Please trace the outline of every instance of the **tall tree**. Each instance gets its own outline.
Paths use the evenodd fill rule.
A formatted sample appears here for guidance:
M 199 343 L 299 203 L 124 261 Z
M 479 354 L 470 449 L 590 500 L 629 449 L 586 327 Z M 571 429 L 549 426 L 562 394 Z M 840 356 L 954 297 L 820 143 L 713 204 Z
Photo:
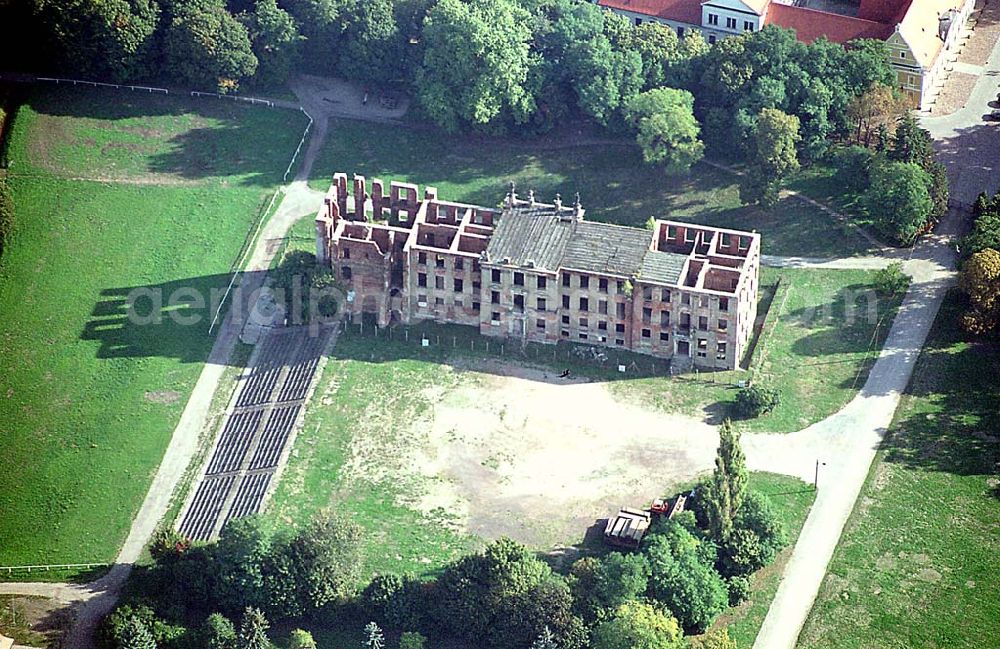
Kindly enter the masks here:
M 684 646 L 682 633 L 677 620 L 666 611 L 651 604 L 639 601 L 630 601 L 622 604 L 610 615 L 598 623 L 593 631 L 591 645 L 592 649 L 679 649 Z
M 237 640 L 237 649 L 270 649 L 271 645 L 266 633 L 269 627 L 269 624 L 263 613 L 258 609 L 249 607 L 245 610 Z
M 745 203 L 754 203 L 768 208 L 777 202 L 782 182 L 789 173 L 796 171 L 799 167 L 796 144 L 800 141 L 798 117 L 772 108 L 765 108 L 758 113 L 754 128 L 747 162 L 748 167 L 739 184 L 740 199 Z
M 508 117 L 519 124 L 527 121 L 535 109 L 534 98 L 526 87 L 529 71 L 539 63 L 530 51 L 530 15 L 513 0 L 441 0 L 430 11 L 424 23 L 423 37 L 425 50 L 423 65 L 416 77 L 417 95 L 422 108 L 431 119 L 447 130 L 456 131 L 464 124 L 480 127 L 494 125 Z
M 847 106 L 847 118 L 854 130 L 854 138 L 857 143 L 866 146 L 871 146 L 875 143 L 874 139 L 882 131 L 888 132 L 905 113 L 907 109 L 904 101 L 899 97 L 891 86 L 875 84 L 853 98 Z
M 614 47 L 611 40 L 602 34 L 589 40 L 575 44 L 567 53 L 567 61 L 573 77 L 573 84 L 581 112 L 603 125 L 612 124 L 620 108 L 642 88 L 642 59 L 638 52 L 630 50 L 621 50 Z M 612 16 L 605 18 L 610 21 Z
M 741 447 L 739 433 L 734 429 L 727 418 L 720 428 L 720 441 L 715 461 L 715 468 L 711 477 L 702 489 L 702 501 L 710 532 L 715 540 L 720 543 L 724 542 L 732 532 L 734 520 L 745 498 L 748 480 L 745 457 Z
M 246 27 L 234 18 L 219 0 L 203 0 L 189 5 L 178 5 L 165 37 L 165 50 L 168 68 L 178 82 L 203 88 L 210 87 L 221 93 L 228 93 L 237 91 L 241 82 L 256 73 L 258 61 L 253 52 L 249 34 Z
M 302 38 L 295 20 L 291 15 L 278 6 L 276 0 L 257 0 L 251 13 L 243 16 L 243 21 L 249 32 L 254 53 L 259 62 L 259 69 L 256 76 L 256 80 L 263 83 L 279 83 L 286 80 L 298 56 L 298 47 Z
M 310 524 L 290 539 L 279 542 L 269 556 L 264 571 L 269 604 L 275 612 L 283 615 L 294 616 L 312 612 L 332 603 L 344 600 L 352 594 L 360 576 L 360 567 L 364 553 L 360 528 L 352 522 L 324 511 L 312 520 Z
M 932 185 L 932 178 L 915 163 L 888 162 L 874 166 L 871 175 L 871 185 L 861 199 L 861 203 L 882 233 L 902 246 L 912 245 L 918 235 L 930 222 L 934 207 L 930 192 Z
M 344 22 L 339 46 L 339 73 L 355 79 L 383 84 L 402 80 L 407 64 L 407 41 L 397 22 L 393 0 L 355 0 L 340 14 Z
M 634 96 L 625 104 L 626 121 L 637 130 L 637 138 L 646 162 L 663 164 L 667 172 L 672 174 L 687 172 L 693 164 L 703 158 L 704 146 L 699 139 L 700 128 L 693 114 L 694 99 L 690 92 L 668 88 L 657 88 Z
M 200 646 L 204 649 L 236 649 L 237 633 L 231 621 L 221 614 L 215 613 L 206 618 L 200 632 Z

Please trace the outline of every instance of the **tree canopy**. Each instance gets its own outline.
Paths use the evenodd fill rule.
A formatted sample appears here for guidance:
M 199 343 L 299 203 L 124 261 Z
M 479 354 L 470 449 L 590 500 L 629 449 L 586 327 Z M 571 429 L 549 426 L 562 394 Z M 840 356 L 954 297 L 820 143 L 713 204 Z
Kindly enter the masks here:
M 669 88 L 657 88 L 634 96 L 626 102 L 625 112 L 628 123 L 637 130 L 637 138 L 646 162 L 663 164 L 668 173 L 680 173 L 688 171 L 693 164 L 703 158 L 704 146 L 699 139 L 700 127 L 693 113 L 694 99 L 690 92 Z
M 417 95 L 422 108 L 432 120 L 448 130 L 455 131 L 464 124 L 479 125 L 496 124 L 507 118 L 519 123 L 527 120 L 535 108 L 534 98 L 526 86 L 530 70 L 539 63 L 528 47 L 531 40 L 530 15 L 514 0 L 440 0 L 429 12 L 424 22 L 423 34 L 425 50 L 423 65 L 416 77 Z
M 773 206 L 777 202 L 782 182 L 786 176 L 799 168 L 796 147 L 801 138 L 799 132 L 800 119 L 794 115 L 789 115 L 775 108 L 763 108 L 757 115 L 752 131 L 751 144 L 747 159 L 747 171 L 740 180 L 739 189 L 741 200 L 745 203 L 759 204 L 765 207 Z

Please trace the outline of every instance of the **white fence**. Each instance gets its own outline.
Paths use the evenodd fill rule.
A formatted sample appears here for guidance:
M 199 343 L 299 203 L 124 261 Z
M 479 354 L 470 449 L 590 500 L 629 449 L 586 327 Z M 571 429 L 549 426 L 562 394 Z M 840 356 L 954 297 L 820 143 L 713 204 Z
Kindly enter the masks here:
M 37 77 L 38 81 L 52 82 L 58 84 L 86 85 L 96 87 L 104 87 L 118 89 L 128 89 L 134 91 L 145 91 L 149 93 L 156 93 L 169 94 L 168 89 L 155 87 L 106 83 L 82 80 L 42 77 Z
M 44 571 L 63 570 L 82 569 L 86 570 L 94 568 L 110 566 L 106 563 L 79 563 L 77 564 L 50 564 L 32 565 L 10 566 L 0 566 L 0 572 L 6 572 L 9 576 L 15 572 L 23 572 L 30 573 L 33 571 Z
M 49 82 L 57 84 L 81 85 L 117 89 L 125 89 L 133 91 L 144 91 L 150 93 L 169 94 L 169 89 L 163 88 L 138 85 L 108 83 L 84 80 L 47 77 L 36 77 L 37 81 Z M 277 104 L 272 100 L 246 96 L 230 95 L 192 90 L 188 91 L 191 97 L 210 97 L 244 102 L 256 105 L 261 105 L 273 107 Z

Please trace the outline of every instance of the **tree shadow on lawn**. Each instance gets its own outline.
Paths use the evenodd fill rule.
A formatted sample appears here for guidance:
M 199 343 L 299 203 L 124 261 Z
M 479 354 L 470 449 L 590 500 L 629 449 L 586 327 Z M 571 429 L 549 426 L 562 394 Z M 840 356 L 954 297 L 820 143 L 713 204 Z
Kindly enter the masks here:
M 957 320 L 963 308 L 960 296 L 953 291 L 943 305 L 906 393 L 920 400 L 905 410 L 909 414 L 897 421 L 882 443 L 886 461 L 921 470 L 946 472 L 958 475 L 997 475 L 1000 464 L 1000 386 L 995 378 L 1000 375 L 1000 344 L 981 341 L 965 342 Z M 1000 492 L 994 486 L 993 495 L 1000 497 Z
M 142 160 L 134 173 L 162 174 L 189 180 L 212 178 L 236 178 L 239 185 L 269 187 L 279 183 L 298 142 L 298 137 L 307 122 L 305 117 L 288 109 L 269 108 L 216 99 L 83 87 L 35 87 L 26 103 L 40 115 L 101 120 L 94 128 L 107 128 L 110 136 L 120 132 L 122 141 L 113 140 L 103 145 L 62 128 L 64 142 L 54 141 L 49 145 L 95 148 L 90 154 L 97 157 L 97 168 L 86 169 L 88 173 L 102 173 L 99 162 L 106 161 L 109 175 L 129 174 L 116 156 Z M 191 120 L 189 127 L 176 124 L 182 120 Z M 214 120 L 216 124 L 202 125 L 206 120 Z M 172 136 L 170 128 L 182 129 Z M 120 124 L 125 120 L 132 120 L 132 124 Z
M 489 206 L 500 204 L 512 180 L 523 197 L 533 189 L 538 200 L 550 203 L 558 192 L 567 202 L 579 191 L 588 219 L 641 227 L 649 217 L 670 218 L 673 211 L 691 206 L 686 194 L 697 192 L 705 194 L 732 186 L 732 177 L 707 165 L 700 165 L 688 176 L 668 176 L 658 167 L 645 164 L 635 142 L 623 137 L 615 144 L 583 142 L 563 149 L 539 144 L 535 149 L 521 141 L 480 136 L 456 136 L 434 131 L 408 129 L 341 120 L 331 123 L 331 137 L 314 169 L 313 178 L 328 179 L 335 172 L 355 173 L 388 182 L 404 180 L 418 185 L 438 187 L 441 199 Z
M 187 364 L 208 361 L 215 335 L 220 331 L 225 314 L 235 305 L 246 314 L 252 296 L 234 290 L 224 308 L 212 335 L 207 331 L 231 278 L 229 274 L 212 275 L 143 286 L 122 287 L 103 290 L 80 336 L 82 340 L 100 342 L 96 354 L 98 358 L 129 358 L 162 357 L 175 358 Z M 263 278 L 261 273 L 243 273 L 241 286 L 249 286 Z
M 823 356 L 861 352 L 876 349 L 892 325 L 892 317 L 901 298 L 885 296 L 877 293 L 870 285 L 855 283 L 840 289 L 833 300 L 827 303 L 802 307 L 780 315 L 786 326 L 814 331 L 795 339 L 790 348 L 794 355 L 807 358 L 819 358 Z M 823 360 L 810 364 L 824 364 Z

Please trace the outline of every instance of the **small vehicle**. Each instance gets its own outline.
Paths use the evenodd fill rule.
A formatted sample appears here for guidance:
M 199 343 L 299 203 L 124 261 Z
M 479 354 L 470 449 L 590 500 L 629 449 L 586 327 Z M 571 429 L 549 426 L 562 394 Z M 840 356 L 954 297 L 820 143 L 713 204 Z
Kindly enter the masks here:
M 994 110 L 989 113 L 983 116 L 984 121 L 989 121 L 1000 122 L 1000 110 Z

